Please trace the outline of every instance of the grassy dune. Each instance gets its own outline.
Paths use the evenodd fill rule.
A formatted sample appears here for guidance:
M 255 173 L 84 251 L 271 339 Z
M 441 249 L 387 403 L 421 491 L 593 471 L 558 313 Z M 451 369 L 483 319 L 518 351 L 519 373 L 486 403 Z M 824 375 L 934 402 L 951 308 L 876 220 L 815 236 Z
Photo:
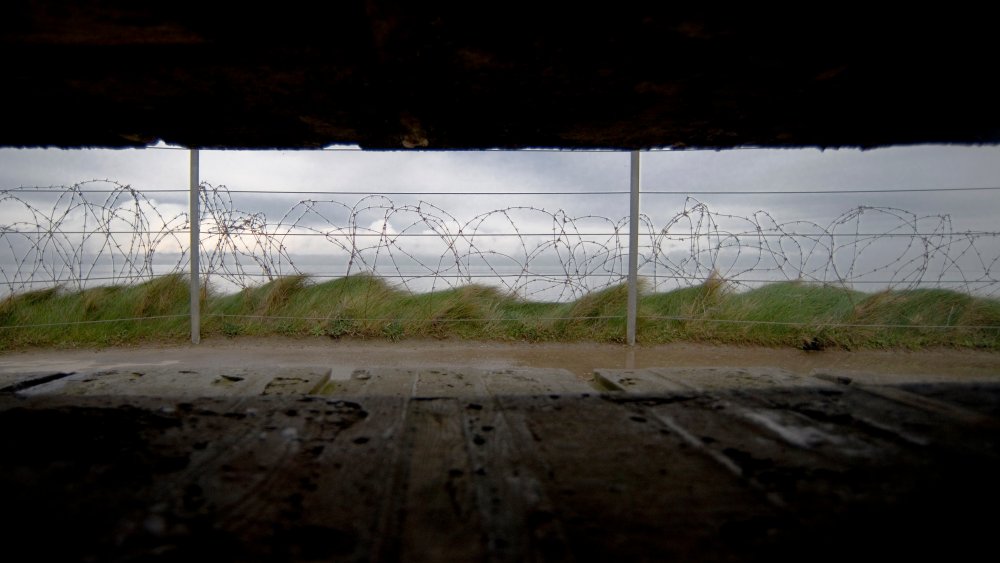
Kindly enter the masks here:
M 395 290 L 378 277 L 354 276 L 314 284 L 305 276 L 291 276 L 231 295 L 202 295 L 203 338 L 279 334 L 284 335 L 373 338 L 383 339 L 456 337 L 469 339 L 547 341 L 564 340 L 625 341 L 627 289 L 622 285 L 593 293 L 571 303 L 526 302 L 489 287 L 474 285 L 417 295 Z M 638 338 L 641 343 L 692 341 L 821 349 L 827 347 L 860 348 L 945 346 L 1000 349 L 1000 328 L 981 328 L 1000 326 L 1000 301 L 935 288 L 870 294 L 834 287 L 792 282 L 774 283 L 751 291 L 735 292 L 722 280 L 711 280 L 702 285 L 663 293 L 644 292 L 640 299 Z M 131 287 L 105 287 L 76 292 L 49 289 L 12 296 L 0 303 L 0 350 L 32 346 L 118 345 L 151 341 L 182 341 L 188 337 L 188 289 L 185 277 L 176 274 Z M 139 321 L 114 321 L 134 317 L 166 317 Z M 63 327 L 56 323 L 87 321 Z

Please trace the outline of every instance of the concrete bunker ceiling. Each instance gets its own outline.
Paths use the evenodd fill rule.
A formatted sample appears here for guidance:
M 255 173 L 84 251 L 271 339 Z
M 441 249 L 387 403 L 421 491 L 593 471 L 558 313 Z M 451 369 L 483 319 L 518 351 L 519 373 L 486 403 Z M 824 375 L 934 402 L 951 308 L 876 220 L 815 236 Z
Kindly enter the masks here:
M 121 0 L 6 2 L 0 11 L 5 87 L 0 89 L 0 146 L 115 147 L 144 146 L 158 141 L 199 148 L 313 148 L 353 143 L 371 149 L 589 148 L 875 146 L 921 143 L 994 143 L 1000 141 L 991 18 L 976 12 L 903 10 L 884 15 L 842 4 L 815 5 L 807 11 L 749 6 L 713 11 L 686 4 L 586 8 L 579 4 L 469 4 L 444 8 L 430 4 L 380 1 L 323 3 L 282 2 L 280 8 L 232 2 L 137 3 Z

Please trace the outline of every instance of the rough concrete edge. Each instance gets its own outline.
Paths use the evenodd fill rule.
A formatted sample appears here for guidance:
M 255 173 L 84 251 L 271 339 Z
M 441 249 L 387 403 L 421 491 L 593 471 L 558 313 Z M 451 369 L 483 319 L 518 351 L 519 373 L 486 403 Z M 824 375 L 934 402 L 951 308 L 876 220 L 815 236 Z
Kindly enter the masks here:
M 25 374 L 23 379 L 20 379 L 9 385 L 0 389 L 0 393 L 17 393 L 33 387 L 35 387 L 71 376 L 75 375 L 79 372 L 72 371 L 70 372 L 62 372 L 38 374 Z

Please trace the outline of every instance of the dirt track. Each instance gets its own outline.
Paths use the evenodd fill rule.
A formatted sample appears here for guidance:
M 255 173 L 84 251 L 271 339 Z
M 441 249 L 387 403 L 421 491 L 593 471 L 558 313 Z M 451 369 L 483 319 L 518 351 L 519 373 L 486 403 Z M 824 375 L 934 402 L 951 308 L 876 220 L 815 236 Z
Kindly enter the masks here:
M 327 366 L 342 370 L 370 367 L 476 367 L 494 369 L 517 367 L 550 367 L 567 369 L 583 379 L 590 379 L 595 368 L 680 367 L 779 367 L 802 375 L 817 371 L 847 373 L 864 372 L 869 382 L 956 381 L 1000 379 L 1000 353 L 949 349 L 917 351 L 836 351 L 806 352 L 794 349 L 680 344 L 628 347 L 619 345 L 587 343 L 509 343 L 425 340 L 394 342 L 376 341 L 247 337 L 249 338 L 207 340 L 198 345 L 143 346 L 100 349 L 41 349 L 0 353 L 0 376 L 34 372 L 94 370 L 146 366 L 178 367 L 247 367 L 278 368 Z

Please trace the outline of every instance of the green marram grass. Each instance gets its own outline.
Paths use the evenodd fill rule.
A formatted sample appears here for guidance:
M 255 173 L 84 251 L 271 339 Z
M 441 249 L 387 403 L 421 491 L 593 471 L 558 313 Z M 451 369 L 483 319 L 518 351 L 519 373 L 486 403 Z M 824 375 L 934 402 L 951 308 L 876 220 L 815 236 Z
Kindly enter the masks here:
M 158 278 L 140 285 L 100 287 L 73 292 L 52 288 L 14 295 L 0 302 L 0 348 L 5 349 L 38 345 L 115 345 L 154 340 L 179 340 L 189 334 L 189 291 L 181 275 L 172 275 Z M 166 317 L 139 321 L 116 321 L 143 317 Z
M 627 289 L 623 284 L 591 293 L 571 303 L 528 302 L 487 286 L 473 285 L 421 294 L 404 292 L 373 276 L 357 275 L 316 284 L 306 276 L 290 276 L 232 294 L 202 293 L 202 338 L 279 335 L 399 340 L 409 338 L 451 338 L 516 341 L 570 341 L 625 342 Z M 722 279 L 712 278 L 701 285 L 662 293 L 642 291 L 639 305 L 638 340 L 645 344 L 690 341 L 819 349 L 828 347 L 867 348 L 948 346 L 997 350 L 1000 345 L 1000 301 L 941 289 L 891 291 L 869 294 L 834 286 L 792 282 L 773 283 L 749 291 L 736 291 Z M 103 287 L 74 292 L 56 288 L 14 295 L 0 302 L 0 350 L 33 346 L 104 346 L 151 342 L 181 342 L 189 337 L 189 289 L 184 275 L 168 275 L 139 285 Z M 156 316 L 147 320 L 117 320 Z

